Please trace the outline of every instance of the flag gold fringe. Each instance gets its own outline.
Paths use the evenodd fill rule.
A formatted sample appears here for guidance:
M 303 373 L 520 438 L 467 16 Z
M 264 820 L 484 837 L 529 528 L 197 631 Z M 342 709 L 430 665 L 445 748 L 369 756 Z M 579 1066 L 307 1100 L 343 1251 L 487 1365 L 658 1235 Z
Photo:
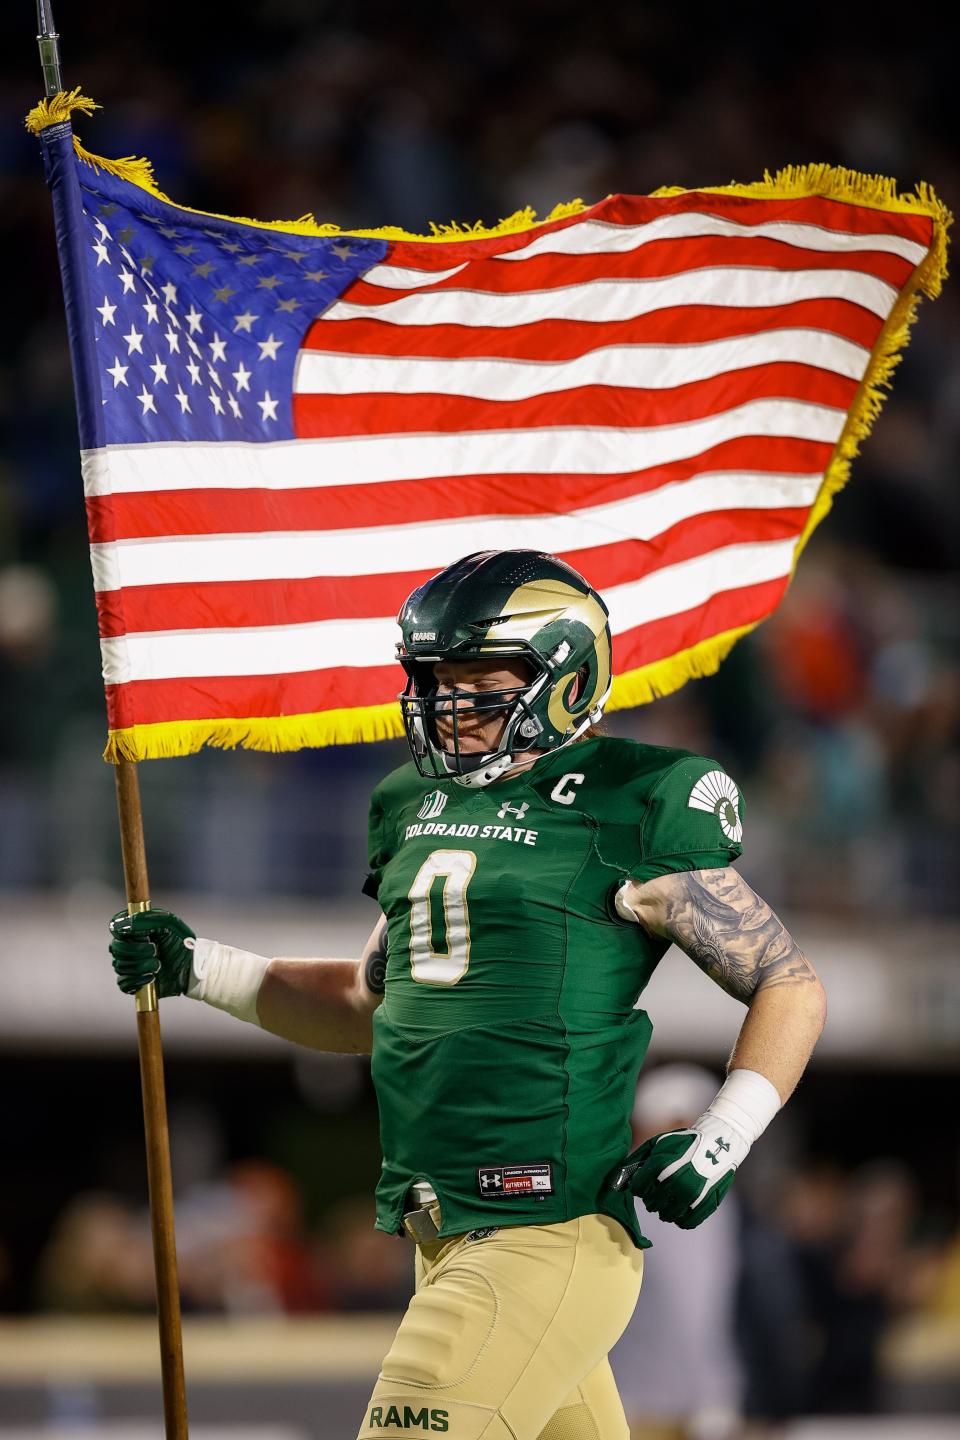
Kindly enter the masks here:
M 80 160 L 96 169 L 138 186 L 155 198 L 189 214 L 251 226 L 260 229 L 325 238 L 341 236 L 387 240 L 438 241 L 481 239 L 525 231 L 538 225 L 579 213 L 587 208 L 581 199 L 560 203 L 543 219 L 538 219 L 533 207 L 526 207 L 505 218 L 493 227 L 485 227 L 481 221 L 439 223 L 431 222 L 431 234 L 416 234 L 395 226 L 346 230 L 336 224 L 319 222 L 309 213 L 295 220 L 266 222 L 246 217 L 228 216 L 186 207 L 171 199 L 157 186 L 151 162 L 145 158 L 128 157 L 111 159 L 92 154 L 73 136 L 74 150 Z M 79 86 L 71 92 L 59 92 L 56 96 L 41 101 L 27 114 L 24 124 L 31 134 L 37 135 L 48 126 L 68 120 L 75 111 L 88 115 L 102 106 L 82 94 Z
M 24 123 L 29 132 L 38 136 L 43 128 L 69 120 L 74 112 L 78 111 L 89 116 L 96 109 L 103 108 L 91 98 L 82 95 L 80 86 L 69 92 L 62 91 L 51 97 L 42 99 L 26 116 Z
M 947 231 L 954 217 L 926 182 L 917 182 L 916 193 L 898 194 L 896 179 L 876 174 L 870 175 L 825 163 L 783 167 L 772 175 L 765 169 L 763 181 L 691 188 L 664 186 L 650 193 L 649 199 L 694 193 L 734 195 L 759 199 L 798 198 L 813 195 L 866 207 L 928 215 L 934 220 L 934 241 L 917 283 L 931 299 L 938 294 L 946 274 Z M 340 235 L 367 238 L 452 242 L 517 233 L 589 210 L 582 198 L 556 204 L 546 217 L 538 218 L 534 208 L 527 206 L 489 227 L 477 222 L 431 222 L 431 234 L 419 234 L 394 226 L 347 230 L 335 224 L 318 222 L 311 213 L 294 220 L 265 222 L 246 217 L 226 216 L 179 205 L 158 188 L 149 159 L 129 157 L 113 160 L 93 154 L 74 136 L 75 152 L 83 162 L 136 185 L 158 199 L 188 213 L 266 229 L 325 237 Z M 67 120 L 76 110 L 88 116 L 101 106 L 77 88 L 41 101 L 25 117 L 26 128 L 36 136 L 47 126 Z
M 238 747 L 266 752 L 294 751 L 302 748 L 393 739 L 404 735 L 399 705 L 394 703 L 272 718 L 235 718 L 146 724 L 110 731 L 103 758 L 110 762 L 174 757 L 195 753 L 204 747 L 227 748 Z M 755 626 L 749 625 L 714 636 L 676 655 L 616 676 L 607 705 L 608 710 L 632 707 L 672 693 L 691 678 L 713 674 L 736 641 Z
M 884 405 L 923 296 L 936 299 L 947 276 L 948 235 L 954 216 L 926 182 L 917 182 L 915 193 L 899 193 L 894 178 L 819 163 L 782 168 L 755 183 L 700 187 L 694 190 L 664 185 L 651 193 L 651 199 L 693 193 L 734 195 L 758 200 L 815 196 L 865 207 L 928 216 L 934 224 L 930 250 L 898 298 L 879 336 L 794 553 L 791 578 L 804 547 L 849 478 L 851 464 Z M 110 732 L 105 759 L 136 759 L 192 753 L 205 745 L 277 750 L 392 738 L 403 733 L 397 704 L 389 704 L 270 719 L 171 722 Z M 579 199 L 557 205 L 543 221 L 528 206 L 494 225 L 431 222 L 431 235 L 418 235 L 393 226 L 346 231 L 336 225 L 318 223 L 312 214 L 293 221 L 263 222 L 177 207 L 192 214 L 296 234 L 449 242 L 517 233 L 591 209 Z M 678 654 L 615 677 L 609 705 L 612 710 L 641 704 L 674 691 L 690 679 L 714 673 L 737 639 L 756 626 L 750 625 L 708 639 Z M 89 153 L 74 136 L 75 152 L 83 162 L 136 185 L 167 204 L 176 204 L 157 187 L 149 160 L 130 157 L 112 161 Z M 100 106 L 76 89 L 40 102 L 26 117 L 25 125 L 34 134 L 79 112 L 88 115 Z
M 265 718 L 227 718 L 219 720 L 191 720 L 138 725 L 110 731 L 103 758 L 108 761 L 168 758 L 195 753 L 204 747 L 225 748 L 236 747 L 270 752 L 293 751 L 302 748 L 392 739 L 403 735 L 399 703 L 391 702 L 382 705 L 336 709 L 324 712 Z

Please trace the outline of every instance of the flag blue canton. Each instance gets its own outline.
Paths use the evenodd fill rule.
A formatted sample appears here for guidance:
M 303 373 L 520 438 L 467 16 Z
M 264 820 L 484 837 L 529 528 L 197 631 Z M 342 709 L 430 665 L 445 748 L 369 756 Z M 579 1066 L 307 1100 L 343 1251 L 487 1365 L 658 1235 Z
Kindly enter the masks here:
M 82 241 L 93 320 L 96 364 L 102 410 L 98 429 L 105 443 L 289 440 L 295 438 L 292 411 L 293 376 L 303 337 L 311 325 L 364 272 L 382 260 L 389 246 L 383 241 L 346 236 L 317 239 L 191 213 L 157 199 L 132 184 L 77 162 L 85 232 Z

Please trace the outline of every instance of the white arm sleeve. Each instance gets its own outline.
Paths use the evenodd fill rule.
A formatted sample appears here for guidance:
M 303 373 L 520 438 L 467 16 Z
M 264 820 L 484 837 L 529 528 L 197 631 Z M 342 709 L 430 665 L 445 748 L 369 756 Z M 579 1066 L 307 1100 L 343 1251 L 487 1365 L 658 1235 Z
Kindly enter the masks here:
M 211 940 L 198 937 L 193 944 L 193 956 L 187 995 L 223 1010 L 243 1020 L 260 1026 L 256 1000 L 261 982 L 272 959 Z

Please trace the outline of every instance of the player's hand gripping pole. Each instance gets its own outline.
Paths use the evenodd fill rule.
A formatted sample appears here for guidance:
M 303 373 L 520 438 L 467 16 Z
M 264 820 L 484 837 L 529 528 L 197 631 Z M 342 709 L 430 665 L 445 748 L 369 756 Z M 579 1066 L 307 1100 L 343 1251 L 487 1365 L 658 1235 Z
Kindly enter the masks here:
M 158 1306 L 165 1429 L 167 1440 L 188 1440 L 188 1426 L 177 1271 L 170 1154 L 158 1004 L 155 985 L 152 981 L 137 992 L 135 997 L 146 1144 L 148 1182 Z M 139 787 L 136 763 L 120 760 L 115 767 L 122 854 L 128 909 L 131 914 L 149 908 L 149 891 Z

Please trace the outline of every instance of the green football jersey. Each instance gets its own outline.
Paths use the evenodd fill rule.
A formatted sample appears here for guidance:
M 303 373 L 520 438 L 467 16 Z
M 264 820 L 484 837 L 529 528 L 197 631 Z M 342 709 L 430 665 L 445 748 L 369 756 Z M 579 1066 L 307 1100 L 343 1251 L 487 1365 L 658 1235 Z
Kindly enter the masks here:
M 383 1161 L 377 1192 L 377 1229 L 397 1232 L 412 1181 L 429 1180 L 442 1203 L 442 1236 L 490 1225 L 547 1224 L 598 1211 L 619 1219 L 643 1247 L 631 1193 L 609 1190 L 610 1173 L 630 1149 L 633 1094 L 653 1027 L 637 1001 L 668 945 L 617 914 L 613 897 L 624 880 L 726 865 L 741 853 L 742 809 L 738 789 L 716 762 L 684 751 L 597 736 L 544 757 L 526 771 L 475 790 L 449 782 L 436 789 L 409 763 L 382 780 L 371 798 L 369 892 L 376 894 L 389 926 L 385 995 L 374 1016 L 372 1071 L 379 1104 Z

